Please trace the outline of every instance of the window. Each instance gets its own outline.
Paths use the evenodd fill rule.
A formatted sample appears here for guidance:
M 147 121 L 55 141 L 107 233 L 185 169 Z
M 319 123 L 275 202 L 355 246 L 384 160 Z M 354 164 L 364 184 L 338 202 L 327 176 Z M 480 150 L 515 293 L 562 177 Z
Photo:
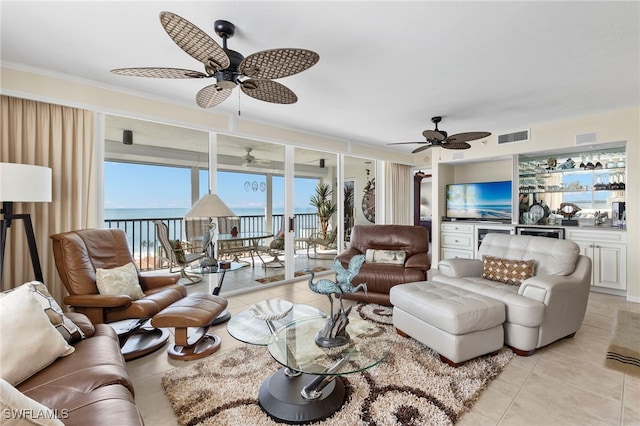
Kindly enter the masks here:
M 180 217 L 184 215 L 191 205 L 191 186 L 190 169 L 186 168 L 104 161 L 104 195 L 105 219 Z

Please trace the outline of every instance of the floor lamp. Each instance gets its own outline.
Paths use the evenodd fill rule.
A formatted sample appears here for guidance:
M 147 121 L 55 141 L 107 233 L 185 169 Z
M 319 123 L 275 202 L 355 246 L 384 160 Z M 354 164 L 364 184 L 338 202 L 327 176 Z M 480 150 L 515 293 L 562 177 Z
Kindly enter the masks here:
M 7 234 L 14 220 L 22 220 L 25 231 L 34 274 L 37 281 L 44 282 L 42 271 L 39 258 L 30 213 L 17 214 L 13 212 L 13 202 L 52 202 L 52 172 L 50 168 L 40 166 L 9 163 L 0 163 L 0 202 L 2 203 L 0 227 L 0 289 L 2 285 L 2 281 L 4 258 Z

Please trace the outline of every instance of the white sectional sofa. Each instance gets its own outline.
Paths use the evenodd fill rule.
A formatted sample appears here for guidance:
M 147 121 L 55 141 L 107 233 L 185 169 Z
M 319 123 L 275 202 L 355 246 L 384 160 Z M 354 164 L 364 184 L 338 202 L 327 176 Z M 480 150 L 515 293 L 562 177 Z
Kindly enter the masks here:
M 434 327 L 420 312 L 415 297 L 422 297 L 431 310 L 443 308 L 448 310 L 447 315 L 457 311 L 467 312 L 474 295 L 489 298 L 502 303 L 505 309 L 504 332 L 504 344 L 512 347 L 517 354 L 527 356 L 533 354 L 536 349 L 547 345 L 559 339 L 572 336 L 582 326 L 590 289 L 591 263 L 589 258 L 580 254 L 579 246 L 571 241 L 539 237 L 501 234 L 487 234 L 479 250 L 479 259 L 445 259 L 438 264 L 439 273 L 432 278 L 432 282 L 414 283 L 403 289 L 403 285 L 396 286 L 396 293 L 391 292 L 391 301 L 394 306 L 394 325 L 396 317 L 402 321 L 402 327 L 395 326 L 401 331 L 413 337 L 421 334 L 421 330 Z M 507 284 L 482 277 L 486 266 L 482 261 L 483 256 L 522 261 L 534 260 L 533 276 L 522 281 L 520 285 Z M 460 336 L 452 336 L 447 348 L 457 359 L 457 351 L 469 353 L 468 348 L 459 347 Z M 437 351 L 428 341 L 442 340 L 443 329 L 439 329 L 437 335 L 428 333 L 420 340 Z M 422 295 L 416 295 L 416 289 L 423 289 Z M 471 331 L 482 332 L 480 325 Z M 443 288 L 447 290 L 448 295 L 443 295 Z

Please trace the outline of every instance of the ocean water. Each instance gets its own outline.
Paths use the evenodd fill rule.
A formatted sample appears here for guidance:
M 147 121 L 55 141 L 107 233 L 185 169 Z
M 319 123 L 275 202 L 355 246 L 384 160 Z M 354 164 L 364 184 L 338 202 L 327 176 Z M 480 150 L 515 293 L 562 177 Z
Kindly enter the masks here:
M 512 211 L 511 205 L 505 205 L 489 204 L 485 205 L 472 203 L 473 204 L 457 204 L 453 206 L 448 206 L 447 213 L 447 217 L 466 218 L 500 219 L 507 220 L 511 219 Z

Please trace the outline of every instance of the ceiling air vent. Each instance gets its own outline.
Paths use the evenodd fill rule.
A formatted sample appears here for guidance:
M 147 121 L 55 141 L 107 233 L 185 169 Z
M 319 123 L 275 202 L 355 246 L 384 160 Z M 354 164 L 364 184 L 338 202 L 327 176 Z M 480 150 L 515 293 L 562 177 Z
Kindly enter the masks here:
M 498 135 L 498 144 L 503 144 L 519 142 L 529 141 L 529 129 L 522 130 L 503 134 Z

